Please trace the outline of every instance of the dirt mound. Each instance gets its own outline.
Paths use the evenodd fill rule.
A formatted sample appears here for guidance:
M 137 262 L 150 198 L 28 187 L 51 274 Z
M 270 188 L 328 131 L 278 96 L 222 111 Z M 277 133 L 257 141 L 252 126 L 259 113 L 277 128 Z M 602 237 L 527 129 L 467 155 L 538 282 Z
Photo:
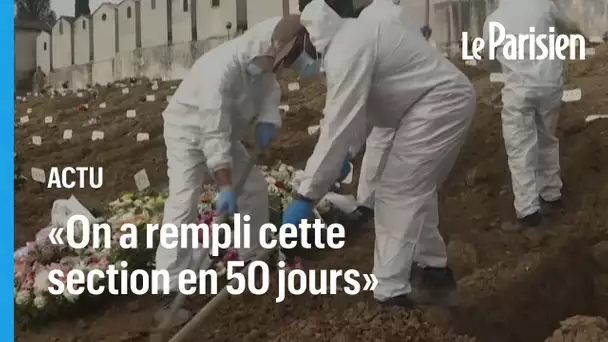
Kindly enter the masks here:
M 608 341 L 608 322 L 605 318 L 599 317 L 575 316 L 562 321 L 560 328 L 555 331 L 552 336 L 546 339 L 545 342 L 576 342 L 583 341 L 587 342 L 598 341 Z

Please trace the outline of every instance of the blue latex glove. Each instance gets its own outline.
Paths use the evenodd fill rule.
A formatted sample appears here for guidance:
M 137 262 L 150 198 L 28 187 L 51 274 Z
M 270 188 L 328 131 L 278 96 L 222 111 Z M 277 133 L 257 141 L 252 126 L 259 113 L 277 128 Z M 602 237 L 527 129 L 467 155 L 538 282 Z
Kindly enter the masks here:
M 275 134 L 276 128 L 275 124 L 269 123 L 265 123 L 263 122 L 256 125 L 256 141 L 259 147 L 266 148 L 270 143 Z
M 220 190 L 218 199 L 216 203 L 216 210 L 218 213 L 225 214 L 233 215 L 236 211 L 237 204 L 236 195 L 232 188 L 225 188 Z
M 293 200 L 283 213 L 282 220 L 282 224 L 292 224 L 297 227 L 300 223 L 302 219 L 309 219 L 312 214 L 312 203 L 308 201 L 301 200 Z
M 348 176 L 351 170 L 350 163 L 351 156 L 350 153 L 349 153 L 343 162 L 341 169 L 340 177 L 338 181 L 341 182 Z

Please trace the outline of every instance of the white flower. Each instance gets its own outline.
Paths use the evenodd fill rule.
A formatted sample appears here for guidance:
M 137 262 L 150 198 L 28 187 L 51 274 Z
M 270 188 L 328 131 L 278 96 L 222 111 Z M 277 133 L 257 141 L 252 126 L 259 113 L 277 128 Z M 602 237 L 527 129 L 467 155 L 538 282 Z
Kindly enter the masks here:
M 24 306 L 30 303 L 31 299 L 31 293 L 28 291 L 19 291 L 15 296 L 15 303 L 19 306 Z
M 265 178 L 266 182 L 269 184 L 274 184 L 276 183 L 276 179 L 270 176 L 269 176 Z
M 286 165 L 285 164 L 281 164 L 278 169 L 279 172 L 284 173 L 282 172 L 287 172 L 288 170 Z
M 70 292 L 66 290 L 66 291 L 63 292 L 63 295 L 66 300 L 71 303 L 73 303 L 77 301 L 79 297 L 79 295 L 75 295 L 70 293 Z
M 49 276 L 49 271 L 46 269 L 41 269 L 36 273 L 33 286 L 35 295 L 36 294 L 41 294 L 47 292 L 50 285 L 50 282 L 48 278 Z
M 35 296 L 34 301 L 33 299 L 33 304 L 36 308 L 41 310 L 45 308 L 47 304 L 47 300 L 45 296 Z
M 143 205 L 143 202 L 142 201 L 138 199 L 139 200 L 135 200 L 133 203 L 134 206 L 139 207 Z

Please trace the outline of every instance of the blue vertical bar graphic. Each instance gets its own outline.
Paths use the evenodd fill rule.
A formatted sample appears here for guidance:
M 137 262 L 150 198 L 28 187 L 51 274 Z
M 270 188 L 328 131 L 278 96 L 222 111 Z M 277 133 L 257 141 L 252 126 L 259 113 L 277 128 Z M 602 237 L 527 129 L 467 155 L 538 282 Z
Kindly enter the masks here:
M 0 169 L 0 193 L 3 199 L 0 208 L 0 214 L 4 227 L 0 241 L 0 258 L 1 270 L 4 275 L 0 277 L 0 305 L 1 311 L 0 326 L 0 335 L 3 340 L 14 340 L 14 296 L 9 296 L 14 286 L 10 279 L 13 274 L 14 228 L 14 93 L 14 8 L 9 1 L 0 1 L 0 36 L 3 41 L 3 52 L 0 56 L 3 76 L 0 82 L 0 126 L 4 131 L 0 136 L 0 158 L 2 162 Z

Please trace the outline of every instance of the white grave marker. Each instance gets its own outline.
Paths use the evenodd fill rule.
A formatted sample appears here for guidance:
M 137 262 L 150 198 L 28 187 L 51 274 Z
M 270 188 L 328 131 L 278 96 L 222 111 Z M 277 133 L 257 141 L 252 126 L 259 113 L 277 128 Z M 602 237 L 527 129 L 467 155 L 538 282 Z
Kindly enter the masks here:
M 154 94 L 150 94 L 152 95 L 146 95 L 146 101 L 149 102 L 154 102 L 156 99 Z
M 32 180 L 33 180 L 40 183 L 46 183 L 45 171 L 43 169 L 32 167 L 31 170 L 31 174 Z
M 127 95 L 125 94 L 129 94 L 129 88 L 122 88 L 122 94 Z
M 150 183 L 145 169 L 143 169 L 139 171 L 134 175 L 134 179 L 138 190 L 140 191 L 144 190 L 149 187 L 150 187 Z
M 101 140 L 105 139 L 104 138 L 104 132 L 102 131 L 95 131 L 97 130 L 93 131 L 91 137 L 92 141 Z
M 136 138 L 137 142 L 148 141 L 149 139 L 149 134 L 147 133 L 138 133 Z
M 285 112 L 288 112 L 290 109 L 289 105 L 280 105 L 278 106 L 279 110 L 281 110 Z
M 297 82 L 293 82 L 288 84 L 288 90 L 291 91 L 296 91 L 300 90 L 300 84 Z
M 136 110 L 132 109 L 133 110 L 127 110 L 126 115 L 127 118 L 135 118 L 136 116 Z
M 83 97 L 83 93 L 82 92 L 78 92 L 77 95 L 78 98 L 82 98 Z
M 106 108 L 106 104 L 107 103 L 103 102 L 99 104 L 99 108 L 101 109 L 105 109 Z
M 169 102 L 171 101 L 172 97 L 172 95 L 168 95 L 166 98 L 166 101 Z
M 21 117 L 20 118 L 20 123 L 23 124 L 28 123 L 29 121 L 29 116 L 23 116 Z
M 506 78 L 504 74 L 502 73 L 491 73 L 490 76 L 490 81 L 494 83 L 504 83 Z
M 33 136 L 32 139 L 32 143 L 35 145 L 40 146 L 42 143 L 41 137 L 39 136 Z
M 32 108 L 27 108 L 26 112 L 27 114 L 31 114 L 32 112 Z
M 563 92 L 562 101 L 565 102 L 575 102 L 580 100 L 582 96 L 582 93 L 580 88 L 576 88 L 578 89 L 566 90 Z
M 159 87 L 157 83 L 153 83 L 155 84 L 152 84 L 151 89 L 156 91 L 157 89 L 158 91 Z
M 44 121 L 46 124 L 50 124 L 53 123 L 53 117 L 51 116 L 46 116 L 44 120 Z
M 70 129 L 65 129 L 63 133 L 63 139 L 66 140 L 71 140 L 73 135 L 73 131 Z

